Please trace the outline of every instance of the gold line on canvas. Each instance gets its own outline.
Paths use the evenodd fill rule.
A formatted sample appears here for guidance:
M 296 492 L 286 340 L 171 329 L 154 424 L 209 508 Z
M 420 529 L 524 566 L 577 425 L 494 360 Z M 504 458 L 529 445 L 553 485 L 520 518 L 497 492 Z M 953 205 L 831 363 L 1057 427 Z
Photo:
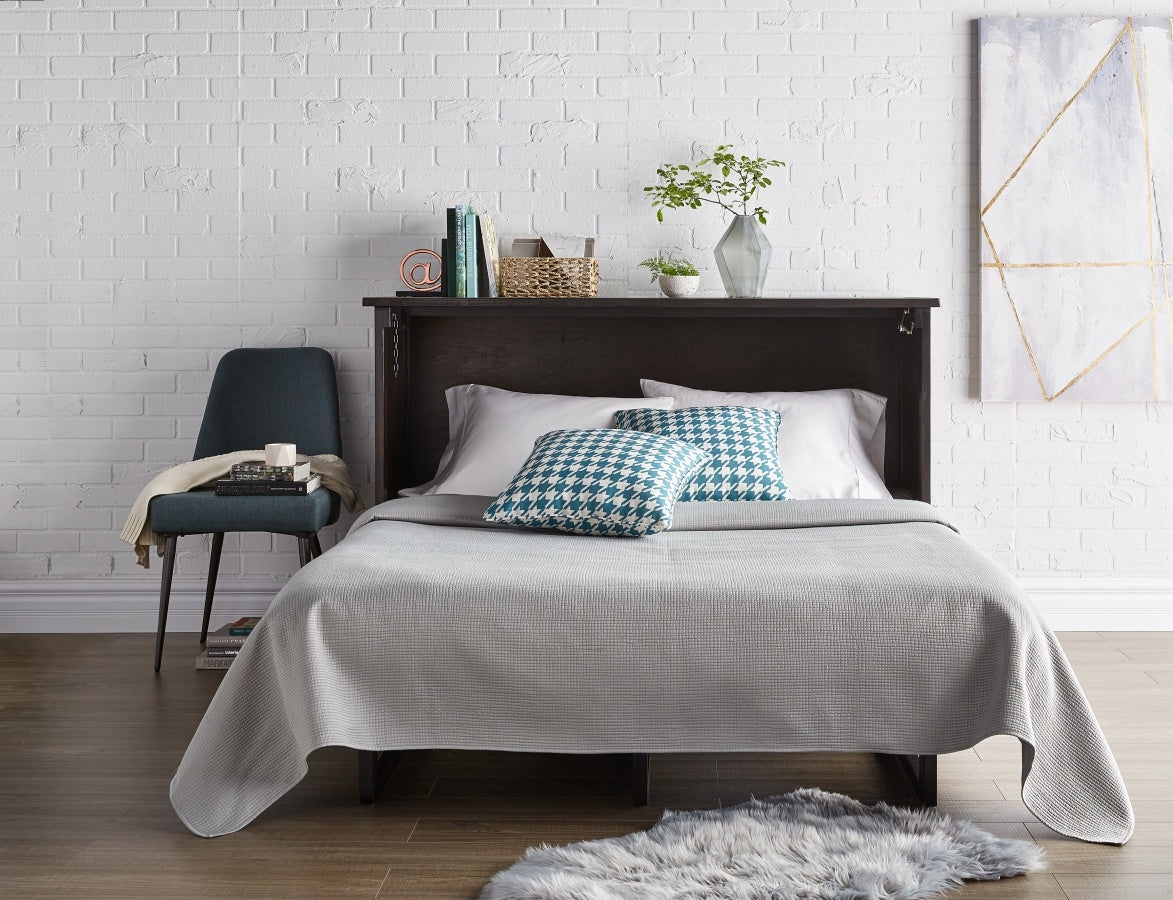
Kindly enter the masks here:
M 1073 386 L 1096 367 L 1114 350 L 1138 328 L 1147 322 L 1154 320 L 1158 311 L 1169 306 L 1168 300 L 1156 308 L 1148 312 L 1130 327 L 1112 344 L 1100 354 L 1097 358 L 1054 394 L 1046 399 L 1052 400 L 1057 398 Z
M 1138 102 L 1138 112 L 1141 120 L 1145 154 L 1147 227 L 1150 274 L 1149 306 L 1155 311 L 1156 269 L 1155 265 L 1153 195 L 1149 124 L 1148 87 L 1148 64 L 1147 49 L 1138 46 L 1132 19 L 1128 18 L 1128 25 L 1131 53 L 1130 53 Z M 1154 400 L 1159 399 L 1159 381 L 1157 331 L 1157 322 L 1154 314 L 1150 330 L 1150 341 Z
M 986 225 L 985 221 L 981 218 L 980 225 L 993 257 L 1006 296 L 1009 303 L 1041 393 L 1044 399 L 1049 400 L 1044 383 L 1033 349 L 1027 336 L 1017 308 L 1006 281 L 1005 271 L 1001 264 L 998 252 Z
M 1123 28 L 1108 50 L 1077 90 L 1058 112 L 1051 122 L 1030 148 L 1023 159 L 980 212 L 984 216 L 1025 166 L 1039 145 L 1060 120 L 1064 114 L 1100 71 L 1120 43 L 1131 28 L 1131 20 L 1128 25 Z

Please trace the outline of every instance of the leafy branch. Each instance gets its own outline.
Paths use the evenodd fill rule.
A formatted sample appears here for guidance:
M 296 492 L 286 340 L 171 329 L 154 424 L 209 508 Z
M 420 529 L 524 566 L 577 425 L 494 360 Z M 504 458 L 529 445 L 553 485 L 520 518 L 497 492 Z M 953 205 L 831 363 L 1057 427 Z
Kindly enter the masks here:
M 653 282 L 661 275 L 672 276 L 698 276 L 699 272 L 691 262 L 682 257 L 675 257 L 671 254 L 660 253 L 655 257 L 646 259 L 637 265 L 648 268 Z
M 759 205 L 750 210 L 750 204 L 759 190 L 770 185 L 772 181 L 766 173 L 769 168 L 787 165 L 782 161 L 760 157 L 738 156 L 730 151 L 732 145 L 719 145 L 713 153 L 692 166 L 685 164 L 664 164 L 657 169 L 658 184 L 644 187 L 644 191 L 649 194 L 658 219 L 663 222 L 663 210 L 685 207 L 697 209 L 704 203 L 710 203 L 736 215 L 752 215 L 762 224 L 766 224 L 767 211 Z M 713 166 L 717 171 L 704 171 L 705 166 Z

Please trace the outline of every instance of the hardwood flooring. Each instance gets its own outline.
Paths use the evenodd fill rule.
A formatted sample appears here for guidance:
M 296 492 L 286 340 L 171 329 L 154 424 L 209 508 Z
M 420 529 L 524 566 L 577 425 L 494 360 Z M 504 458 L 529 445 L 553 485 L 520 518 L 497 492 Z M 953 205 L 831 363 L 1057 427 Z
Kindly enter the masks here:
M 195 837 L 175 818 L 168 801 L 168 781 L 222 675 L 194 669 L 196 635 L 172 634 L 160 676 L 151 673 L 153 635 L 0 635 L 0 897 L 266 897 L 469 898 L 529 846 L 617 835 L 652 825 L 664 808 L 707 807 L 810 785 L 847 793 L 865 801 L 910 797 L 899 774 L 869 755 L 659 755 L 653 760 L 652 807 L 630 806 L 627 757 L 575 757 L 435 751 L 409 754 L 378 805 L 358 803 L 356 753 L 335 747 L 313 754 L 307 779 L 242 832 L 210 841 Z M 1068 633 L 1061 637 L 1124 771 L 1138 815 L 1136 835 L 1125 848 L 1088 845 L 1057 836 L 1030 816 L 1018 797 L 1019 745 L 1003 737 L 941 759 L 941 808 L 997 833 L 1036 841 L 1045 846 L 1051 869 L 1028 877 L 968 886 L 951 897 L 1081 900 L 1144 900 L 1173 896 L 1173 633 Z

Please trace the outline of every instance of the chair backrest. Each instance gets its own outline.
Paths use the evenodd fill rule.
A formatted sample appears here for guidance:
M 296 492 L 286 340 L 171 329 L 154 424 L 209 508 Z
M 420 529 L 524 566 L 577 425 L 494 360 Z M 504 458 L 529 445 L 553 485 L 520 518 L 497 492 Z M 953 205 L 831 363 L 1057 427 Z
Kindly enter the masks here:
M 332 356 L 322 348 L 245 348 L 231 350 L 222 357 L 216 369 L 193 455 L 196 459 L 240 450 L 261 449 L 268 443 L 295 443 L 299 453 L 310 455 L 327 453 L 341 456 L 342 452 L 336 375 Z

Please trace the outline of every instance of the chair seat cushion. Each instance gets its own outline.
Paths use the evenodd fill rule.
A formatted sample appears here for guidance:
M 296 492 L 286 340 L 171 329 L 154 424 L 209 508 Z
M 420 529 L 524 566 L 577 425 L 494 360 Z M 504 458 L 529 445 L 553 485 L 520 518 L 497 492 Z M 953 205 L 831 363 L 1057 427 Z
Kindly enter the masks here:
M 149 525 L 156 534 L 196 534 L 222 532 L 314 533 L 337 520 L 340 507 L 338 495 L 321 487 L 305 496 L 217 496 L 212 488 L 155 497 L 151 502 L 149 510 Z

